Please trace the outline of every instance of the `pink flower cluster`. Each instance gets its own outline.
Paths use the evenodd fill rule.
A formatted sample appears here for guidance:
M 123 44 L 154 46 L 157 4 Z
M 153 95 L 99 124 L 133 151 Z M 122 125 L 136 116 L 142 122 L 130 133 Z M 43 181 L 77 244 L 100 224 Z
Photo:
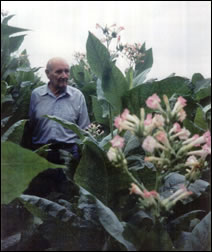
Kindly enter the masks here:
M 158 197 L 159 194 L 154 190 L 150 191 L 147 191 L 145 188 L 143 191 L 134 183 L 132 183 L 131 186 L 130 190 L 130 194 L 136 194 L 140 196 L 145 199 L 145 198 Z

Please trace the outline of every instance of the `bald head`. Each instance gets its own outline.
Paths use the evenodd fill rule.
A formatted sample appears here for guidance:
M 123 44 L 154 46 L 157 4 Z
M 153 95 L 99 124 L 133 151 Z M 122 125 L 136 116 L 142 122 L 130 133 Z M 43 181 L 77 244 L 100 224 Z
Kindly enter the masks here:
M 51 58 L 47 63 L 46 68 L 47 71 L 52 71 L 54 69 L 55 65 L 61 64 L 69 66 L 69 65 L 66 60 L 60 57 L 53 57 L 55 58 Z
M 50 80 L 49 85 L 50 88 L 55 95 L 57 95 L 64 91 L 68 83 L 69 77 L 69 65 L 65 59 L 58 57 L 57 57 L 50 59 L 47 63 L 46 69 L 45 71 L 48 78 Z

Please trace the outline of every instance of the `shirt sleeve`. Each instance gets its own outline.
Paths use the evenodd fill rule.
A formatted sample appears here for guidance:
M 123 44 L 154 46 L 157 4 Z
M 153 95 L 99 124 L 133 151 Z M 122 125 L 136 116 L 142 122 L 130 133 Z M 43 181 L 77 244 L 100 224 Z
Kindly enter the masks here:
M 83 93 L 80 98 L 80 105 L 79 114 L 78 121 L 78 125 L 81 129 L 85 129 L 90 123 L 89 115 L 88 114 L 86 102 Z

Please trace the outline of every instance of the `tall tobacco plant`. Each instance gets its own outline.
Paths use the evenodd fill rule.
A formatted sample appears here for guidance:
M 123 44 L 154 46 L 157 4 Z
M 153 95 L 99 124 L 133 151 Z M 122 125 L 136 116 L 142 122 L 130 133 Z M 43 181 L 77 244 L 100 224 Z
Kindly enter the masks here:
M 145 82 L 146 76 L 152 65 L 152 49 L 145 50 L 145 44 L 131 46 L 127 45 L 125 53 L 134 61 L 135 52 L 142 54 L 131 65 L 124 75 L 116 65 L 115 57 L 111 58 L 111 54 L 103 43 L 110 44 L 110 40 L 115 36 L 118 40 L 119 27 L 113 26 L 105 32 L 106 27 L 97 27 L 104 30 L 106 39 L 102 42 L 90 32 L 86 43 L 88 71 L 95 77 L 91 81 L 96 88 L 96 95 L 92 97 L 92 106 L 96 122 L 100 123 L 107 118 L 112 122 L 111 133 L 103 137 L 98 126 L 91 125 L 88 131 L 81 130 L 78 126 L 57 117 L 46 115 L 49 119 L 54 120 L 78 134 L 82 157 L 74 173 L 72 163 L 68 161 L 63 169 L 66 175 L 63 183 L 53 176 L 62 168 L 45 170 L 53 164 L 46 164 L 44 158 L 38 159 L 38 155 L 30 151 L 26 151 L 24 156 L 33 158 L 33 165 L 24 170 L 19 165 L 17 169 L 4 169 L 3 203 L 10 207 L 19 205 L 24 213 L 23 225 L 14 233 L 8 232 L 4 237 L 15 238 L 15 243 L 8 245 L 6 240 L 2 240 L 6 250 L 13 248 L 20 250 L 33 246 L 41 250 L 115 250 L 119 251 L 126 250 L 132 251 L 153 250 L 167 251 L 174 250 L 197 250 L 204 251 L 210 249 L 210 206 L 208 206 L 210 191 L 210 182 L 208 178 L 210 173 L 210 110 L 210 79 L 206 79 L 200 74 L 194 74 L 191 80 L 178 76 L 174 76 L 158 81 L 153 80 Z M 3 155 L 5 159 L 4 163 L 11 164 L 11 155 L 15 150 L 15 146 L 6 142 Z M 15 183 L 20 175 L 25 176 L 24 183 Z M 79 78 L 77 71 L 78 66 L 72 69 L 75 77 Z M 119 41 L 117 50 L 124 50 Z M 11 218 L 16 224 L 18 218 L 14 219 L 14 210 Z M 108 105 L 112 108 L 112 118 Z M 58 183 L 56 188 L 52 187 L 54 183 Z M 40 171 L 36 170 L 36 166 L 40 166 Z M 8 179 L 12 187 L 8 188 Z M 96 239 L 94 244 L 93 239 L 94 234 Z M 78 79 L 80 84 L 83 79 Z M 20 148 L 20 153 L 24 150 Z

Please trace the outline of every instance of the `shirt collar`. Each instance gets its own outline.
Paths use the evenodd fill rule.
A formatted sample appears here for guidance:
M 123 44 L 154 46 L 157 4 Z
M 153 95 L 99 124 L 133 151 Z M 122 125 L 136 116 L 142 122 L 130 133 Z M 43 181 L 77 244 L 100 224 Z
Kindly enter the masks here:
M 49 88 L 47 83 L 46 85 L 45 85 L 39 90 L 39 94 L 42 96 L 47 95 L 45 94 L 51 93 L 52 94 L 51 90 Z M 67 86 L 66 89 L 65 94 L 69 94 L 67 95 L 72 96 L 72 94 L 71 90 L 69 86 Z

